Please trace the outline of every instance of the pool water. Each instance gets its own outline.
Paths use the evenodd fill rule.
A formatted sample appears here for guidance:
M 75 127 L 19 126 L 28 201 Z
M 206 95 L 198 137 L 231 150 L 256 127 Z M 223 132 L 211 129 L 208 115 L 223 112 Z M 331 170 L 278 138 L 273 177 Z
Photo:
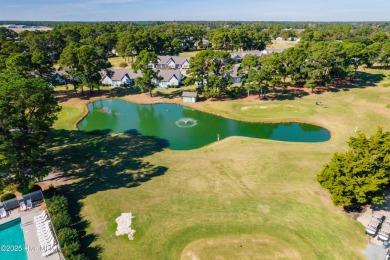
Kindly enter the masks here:
M 174 150 L 182 150 L 195 149 L 230 136 L 242 136 L 292 142 L 322 142 L 330 139 L 330 133 L 326 129 L 313 125 L 298 123 L 253 123 L 237 121 L 206 113 L 179 105 L 168 104 L 141 105 L 119 100 L 99 100 L 88 105 L 89 112 L 87 116 L 78 124 L 78 128 L 83 131 L 101 133 L 139 133 L 143 135 L 156 137 L 166 146 Z
M 0 225 L 0 260 L 27 260 L 27 254 L 25 248 L 25 244 L 24 237 L 22 229 L 20 225 L 21 221 L 19 217 L 18 219 L 13 220 L 4 224 Z

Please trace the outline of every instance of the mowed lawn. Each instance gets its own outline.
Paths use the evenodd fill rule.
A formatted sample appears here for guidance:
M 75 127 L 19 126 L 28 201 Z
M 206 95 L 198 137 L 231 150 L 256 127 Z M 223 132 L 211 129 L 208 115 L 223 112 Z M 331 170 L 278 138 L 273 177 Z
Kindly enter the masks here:
M 74 130 L 77 122 L 86 112 L 86 100 L 73 99 L 63 103 L 64 109 L 53 132 L 52 152 L 55 157 L 56 168 L 74 178 L 60 186 L 70 196 L 74 212 L 79 212 L 82 220 L 79 226 L 86 231 L 83 242 L 89 248 L 86 252 L 91 258 L 99 256 L 104 259 L 313 259 L 364 259 L 362 252 L 367 244 L 363 226 L 350 218 L 339 208 L 332 205 L 327 192 L 320 187 L 316 180 L 316 176 L 334 152 L 346 150 L 348 137 L 355 134 L 355 130 L 373 133 L 379 124 L 390 131 L 390 109 L 385 106 L 390 103 L 390 87 L 383 87 L 385 71 L 366 71 L 358 74 L 363 80 L 357 85 L 344 91 L 310 95 L 292 100 L 253 102 L 235 101 L 205 102 L 196 104 L 198 109 L 241 120 L 256 121 L 303 121 L 324 126 L 332 132 L 332 140 L 321 143 L 293 143 L 238 137 L 231 137 L 197 150 L 181 151 L 163 150 L 157 146 L 153 138 L 134 135 L 85 135 Z M 129 241 L 125 236 L 115 237 L 116 219 L 122 212 L 132 212 L 135 217 L 132 227 L 137 231 L 134 241 Z M 316 100 L 326 104 L 327 108 L 316 105 Z
M 121 69 L 123 68 L 119 65 L 122 63 L 126 63 L 125 59 L 122 57 L 112 57 L 108 58 L 108 60 L 111 64 L 112 66 L 112 68 L 117 69 Z M 130 69 L 130 66 L 126 66 L 128 67 L 125 67 L 125 69 Z

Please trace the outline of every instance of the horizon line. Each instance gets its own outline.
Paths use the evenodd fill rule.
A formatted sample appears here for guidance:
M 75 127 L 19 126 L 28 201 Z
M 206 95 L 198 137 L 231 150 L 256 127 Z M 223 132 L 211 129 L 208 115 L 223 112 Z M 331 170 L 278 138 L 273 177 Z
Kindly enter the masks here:
M 308 23 L 310 22 L 315 23 L 354 23 L 358 22 L 367 23 L 373 22 L 390 23 L 390 20 L 338 20 L 326 21 L 316 20 L 318 21 L 310 20 L 253 20 L 83 20 L 85 21 L 79 20 L 22 20 L 0 20 L 0 22 L 68 22 L 73 23 L 88 22 L 92 23 L 95 22 L 102 23 L 106 22 L 110 23 L 133 22 L 253 22 L 251 23 L 260 22 L 287 22 Z

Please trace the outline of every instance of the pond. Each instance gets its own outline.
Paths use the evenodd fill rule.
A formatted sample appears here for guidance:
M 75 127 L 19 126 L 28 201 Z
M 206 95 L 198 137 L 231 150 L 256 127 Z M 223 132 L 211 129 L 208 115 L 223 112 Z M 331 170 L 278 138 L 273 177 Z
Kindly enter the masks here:
M 142 105 L 120 100 L 99 100 L 88 105 L 89 112 L 87 116 L 78 124 L 78 128 L 83 131 L 101 133 L 137 133 L 147 136 L 152 136 L 156 138 L 162 146 L 175 150 L 186 150 L 198 148 L 230 136 L 242 136 L 292 142 L 322 142 L 330 139 L 330 134 L 328 130 L 314 125 L 298 123 L 255 123 L 236 121 L 175 104 L 164 104 Z

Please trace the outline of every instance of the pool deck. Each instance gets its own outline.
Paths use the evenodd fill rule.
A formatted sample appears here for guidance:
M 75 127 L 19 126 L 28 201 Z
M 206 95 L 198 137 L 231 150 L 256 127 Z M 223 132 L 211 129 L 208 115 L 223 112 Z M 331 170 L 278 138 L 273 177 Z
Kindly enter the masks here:
M 16 209 L 8 211 L 8 215 L 5 219 L 0 219 L 0 225 L 8 222 L 17 218 L 21 218 L 21 224 L 24 236 L 25 244 L 27 255 L 29 260 L 39 260 L 43 259 L 48 260 L 61 260 L 60 253 L 58 252 L 54 253 L 46 258 L 42 256 L 42 252 L 41 250 L 36 227 L 34 223 L 34 217 L 40 215 L 44 209 L 42 205 L 36 205 L 32 209 L 25 211 L 20 211 L 20 209 Z

